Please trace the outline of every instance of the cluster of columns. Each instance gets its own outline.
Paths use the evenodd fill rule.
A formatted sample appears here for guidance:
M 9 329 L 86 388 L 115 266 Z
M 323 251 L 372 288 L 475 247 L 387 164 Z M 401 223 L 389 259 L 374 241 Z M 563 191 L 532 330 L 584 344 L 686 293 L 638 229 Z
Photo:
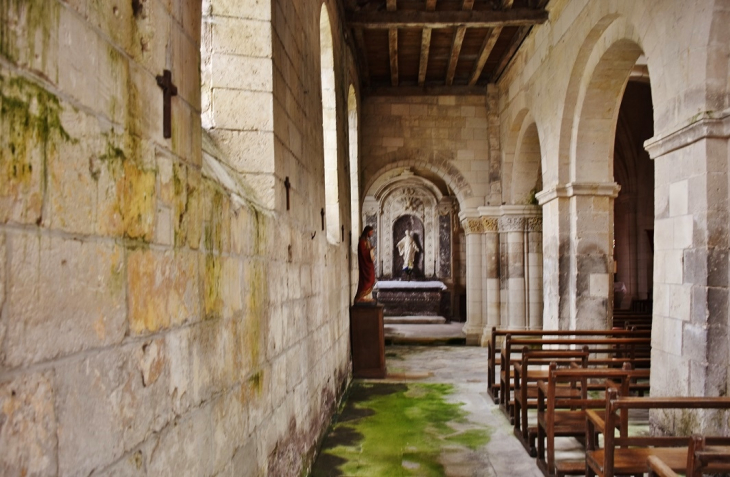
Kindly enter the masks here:
M 469 344 L 477 344 L 487 337 L 492 327 L 519 329 L 542 329 L 542 289 L 542 214 L 540 206 L 522 206 L 480 207 L 463 211 L 459 215 L 466 235 L 467 319 L 464 329 Z

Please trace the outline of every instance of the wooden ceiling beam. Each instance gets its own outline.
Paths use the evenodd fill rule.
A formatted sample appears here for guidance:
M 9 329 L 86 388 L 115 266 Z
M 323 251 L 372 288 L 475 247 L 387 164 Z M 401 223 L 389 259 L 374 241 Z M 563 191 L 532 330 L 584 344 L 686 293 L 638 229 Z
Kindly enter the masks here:
M 472 71 L 468 84 L 471 85 L 475 85 L 482 73 L 483 69 L 490 54 L 500 35 L 502 29 L 500 26 L 492 29 L 489 35 L 486 36 L 480 50 L 479 56 Z
M 363 86 L 368 87 L 370 84 L 370 75 L 365 42 L 362 28 L 353 28 L 354 35 L 354 39 L 356 46 L 357 50 L 361 53 L 358 55 L 360 59 L 361 73 L 361 78 Z
M 521 9 L 485 11 L 420 11 L 374 12 L 350 12 L 347 17 L 347 22 L 351 27 L 358 28 L 380 29 L 403 28 L 451 28 L 463 26 L 471 28 L 492 28 L 496 27 L 532 25 L 545 23 L 548 19 L 548 12 L 543 9 Z
M 389 27 L 389 54 L 390 64 L 391 82 L 392 86 L 397 86 L 399 81 L 398 62 L 398 31 L 397 27 Z M 397 7 L 396 4 L 396 0 L 387 0 L 386 7 L 388 12 L 395 12 Z
M 419 66 L 418 85 L 423 86 L 425 82 L 425 77 L 426 77 L 430 47 L 431 36 L 432 28 L 424 27 L 422 31 L 421 49 L 420 54 Z M 427 0 L 426 7 L 426 11 L 435 11 L 436 0 Z
M 451 86 L 454 78 L 456 69 L 466 30 L 466 26 L 459 26 L 456 31 L 453 38 L 451 51 L 445 82 L 446 85 Z M 469 11 L 473 9 L 474 0 L 464 0 L 462 10 Z
M 387 86 L 372 86 L 363 90 L 364 96 L 413 96 L 436 95 L 476 96 L 484 95 L 486 91 L 486 86 L 453 86 L 436 85 L 432 86 L 401 86 L 397 87 Z
M 508 66 L 531 29 L 531 27 L 525 26 L 519 29 L 497 67 L 494 71 L 494 73 L 490 79 L 490 82 L 496 82 L 501 76 Z

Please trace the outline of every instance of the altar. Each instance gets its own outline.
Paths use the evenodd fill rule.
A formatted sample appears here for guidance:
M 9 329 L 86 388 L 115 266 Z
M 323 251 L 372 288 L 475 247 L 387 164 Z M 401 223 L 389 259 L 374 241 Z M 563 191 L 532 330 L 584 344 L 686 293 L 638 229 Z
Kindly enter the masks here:
M 384 280 L 377 282 L 374 288 L 374 294 L 378 302 L 384 306 L 384 316 L 410 316 L 414 315 L 437 316 L 449 316 L 450 298 L 446 285 L 440 281 L 388 281 Z

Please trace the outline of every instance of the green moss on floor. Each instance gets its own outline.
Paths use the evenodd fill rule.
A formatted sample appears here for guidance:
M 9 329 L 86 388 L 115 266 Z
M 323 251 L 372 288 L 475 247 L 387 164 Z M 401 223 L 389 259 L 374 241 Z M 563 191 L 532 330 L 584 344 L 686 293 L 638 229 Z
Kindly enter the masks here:
M 446 398 L 454 392 L 451 384 L 422 384 L 364 383 L 356 382 L 353 386 L 347 402 L 338 420 L 326 438 L 320 455 L 312 470 L 312 476 L 334 476 L 338 475 L 357 476 L 443 476 L 445 471 L 440 458 L 445 453 L 479 449 L 489 442 L 489 430 L 468 421 L 460 403 L 449 403 Z

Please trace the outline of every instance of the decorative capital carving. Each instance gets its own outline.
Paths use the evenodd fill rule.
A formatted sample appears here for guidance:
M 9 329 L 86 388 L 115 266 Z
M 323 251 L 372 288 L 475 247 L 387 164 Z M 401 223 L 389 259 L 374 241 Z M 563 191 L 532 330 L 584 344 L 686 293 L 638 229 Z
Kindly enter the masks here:
M 465 220 L 464 224 L 465 232 L 468 234 L 477 234 L 483 232 L 482 221 L 477 218 L 470 218 Z
M 542 217 L 527 217 L 526 220 L 526 230 L 532 232 L 542 232 Z
M 486 232 L 499 232 L 499 222 L 498 218 L 494 217 L 481 217 L 483 230 Z
M 524 223 L 525 221 L 523 217 L 516 217 L 504 216 L 499 218 L 499 232 L 515 232 L 524 230 Z

